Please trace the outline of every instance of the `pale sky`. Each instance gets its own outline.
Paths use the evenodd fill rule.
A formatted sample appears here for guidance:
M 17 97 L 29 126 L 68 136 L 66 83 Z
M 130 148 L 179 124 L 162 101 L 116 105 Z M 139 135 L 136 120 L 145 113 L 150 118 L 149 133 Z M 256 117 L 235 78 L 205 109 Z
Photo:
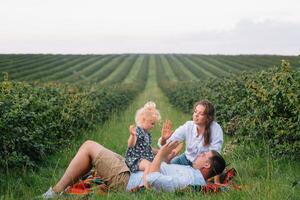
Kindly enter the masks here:
M 184 53 L 207 54 L 273 54 L 300 55 L 300 0 L 185 0 L 62 0 L 0 0 L 0 53 L 34 53 L 77 54 L 138 53 Z

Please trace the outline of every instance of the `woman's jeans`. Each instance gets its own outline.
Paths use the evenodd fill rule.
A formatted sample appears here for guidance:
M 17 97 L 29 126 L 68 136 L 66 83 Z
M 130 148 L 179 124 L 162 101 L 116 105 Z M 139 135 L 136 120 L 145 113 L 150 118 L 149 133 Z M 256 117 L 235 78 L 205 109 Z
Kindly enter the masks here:
M 184 153 L 180 155 L 173 158 L 170 162 L 172 164 L 187 165 L 188 165 L 192 166 L 192 162 L 187 159 Z

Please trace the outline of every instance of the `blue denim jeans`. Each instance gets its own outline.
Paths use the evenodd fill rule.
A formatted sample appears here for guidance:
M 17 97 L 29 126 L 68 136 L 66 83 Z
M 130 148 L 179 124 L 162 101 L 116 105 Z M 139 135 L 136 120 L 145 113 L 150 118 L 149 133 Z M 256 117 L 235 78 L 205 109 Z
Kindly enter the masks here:
M 184 153 L 180 155 L 173 158 L 170 162 L 172 164 L 187 165 L 188 165 L 192 166 L 192 162 L 187 159 Z

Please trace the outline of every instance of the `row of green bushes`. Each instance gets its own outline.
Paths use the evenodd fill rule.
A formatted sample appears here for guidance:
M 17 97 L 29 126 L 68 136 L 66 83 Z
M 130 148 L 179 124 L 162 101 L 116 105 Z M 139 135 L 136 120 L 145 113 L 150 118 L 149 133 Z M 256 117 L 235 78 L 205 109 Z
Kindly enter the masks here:
M 117 85 L 100 88 L 89 86 L 81 87 L 67 84 L 49 83 L 44 84 L 38 83 L 18 82 L 8 81 L 7 79 L 0 83 L 0 168 L 3 169 L 28 166 L 34 166 L 47 155 L 51 154 L 69 143 L 75 136 L 83 133 L 87 130 L 106 120 L 113 112 L 123 109 L 131 103 L 136 94 L 143 89 L 144 82 L 138 82 L 133 85 Z
M 266 144 L 276 156 L 290 156 L 296 158 L 300 158 L 300 69 L 293 70 L 288 62 L 283 61 L 281 67 L 274 67 L 270 69 L 256 73 L 235 75 L 229 78 L 215 79 L 204 81 L 177 83 L 168 83 L 162 80 L 159 82 L 163 90 L 167 95 L 171 103 L 185 112 L 191 112 L 194 103 L 201 99 L 207 99 L 213 102 L 217 111 L 217 120 L 221 123 L 225 133 L 236 136 L 237 140 L 246 142 L 253 141 L 255 142 L 260 141 Z

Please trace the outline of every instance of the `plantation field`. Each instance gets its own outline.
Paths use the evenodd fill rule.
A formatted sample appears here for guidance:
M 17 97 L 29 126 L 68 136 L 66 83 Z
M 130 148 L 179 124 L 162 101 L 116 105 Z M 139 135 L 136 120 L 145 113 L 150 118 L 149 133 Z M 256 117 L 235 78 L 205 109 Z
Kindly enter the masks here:
M 0 70 L 3 74 L 0 81 L 0 145 L 1 150 L 0 173 L 0 200 L 13 199 L 33 199 L 44 192 L 59 179 L 82 142 L 88 139 L 94 140 L 122 155 L 126 152 L 128 135 L 128 126 L 133 123 L 136 110 L 150 100 L 155 101 L 163 119 L 172 119 L 174 129 L 191 119 L 191 107 L 196 100 L 207 98 L 215 104 L 217 111 L 217 119 L 223 128 L 225 140 L 222 152 L 229 166 L 237 168 L 238 174 L 235 180 L 242 187 L 241 191 L 234 190 L 217 194 L 187 193 L 158 193 L 151 191 L 133 194 L 125 192 L 111 193 L 104 196 L 93 195 L 77 199 L 249 199 L 300 199 L 300 164 L 299 160 L 300 138 L 300 70 L 299 57 L 293 56 L 247 55 L 230 56 L 220 55 L 154 54 L 75 55 L 17 55 L 2 54 L 0 58 Z M 160 134 L 161 122 L 152 131 L 154 148 Z M 284 62 L 281 67 L 281 60 L 288 60 L 289 63 Z M 70 199 L 69 196 L 58 199 Z
M 289 60 L 294 67 L 299 67 L 298 57 L 294 56 L 241 55 L 236 56 L 214 55 L 201 55 L 159 54 L 151 55 L 129 54 L 107 55 L 46 55 L 42 54 L 28 55 L 5 55 L 0 55 L 0 72 L 8 74 L 10 80 L 19 81 L 39 81 L 43 82 L 56 81 L 64 83 L 72 83 L 76 84 L 89 83 L 95 83 L 104 85 L 108 85 L 125 81 L 125 79 L 131 79 L 140 68 L 149 65 L 149 59 L 154 59 L 154 65 L 164 70 L 168 80 L 178 81 L 195 80 L 202 80 L 211 78 L 227 76 L 245 71 L 255 71 L 278 65 L 279 65 L 282 59 Z M 2 75 L 0 80 L 4 80 Z

